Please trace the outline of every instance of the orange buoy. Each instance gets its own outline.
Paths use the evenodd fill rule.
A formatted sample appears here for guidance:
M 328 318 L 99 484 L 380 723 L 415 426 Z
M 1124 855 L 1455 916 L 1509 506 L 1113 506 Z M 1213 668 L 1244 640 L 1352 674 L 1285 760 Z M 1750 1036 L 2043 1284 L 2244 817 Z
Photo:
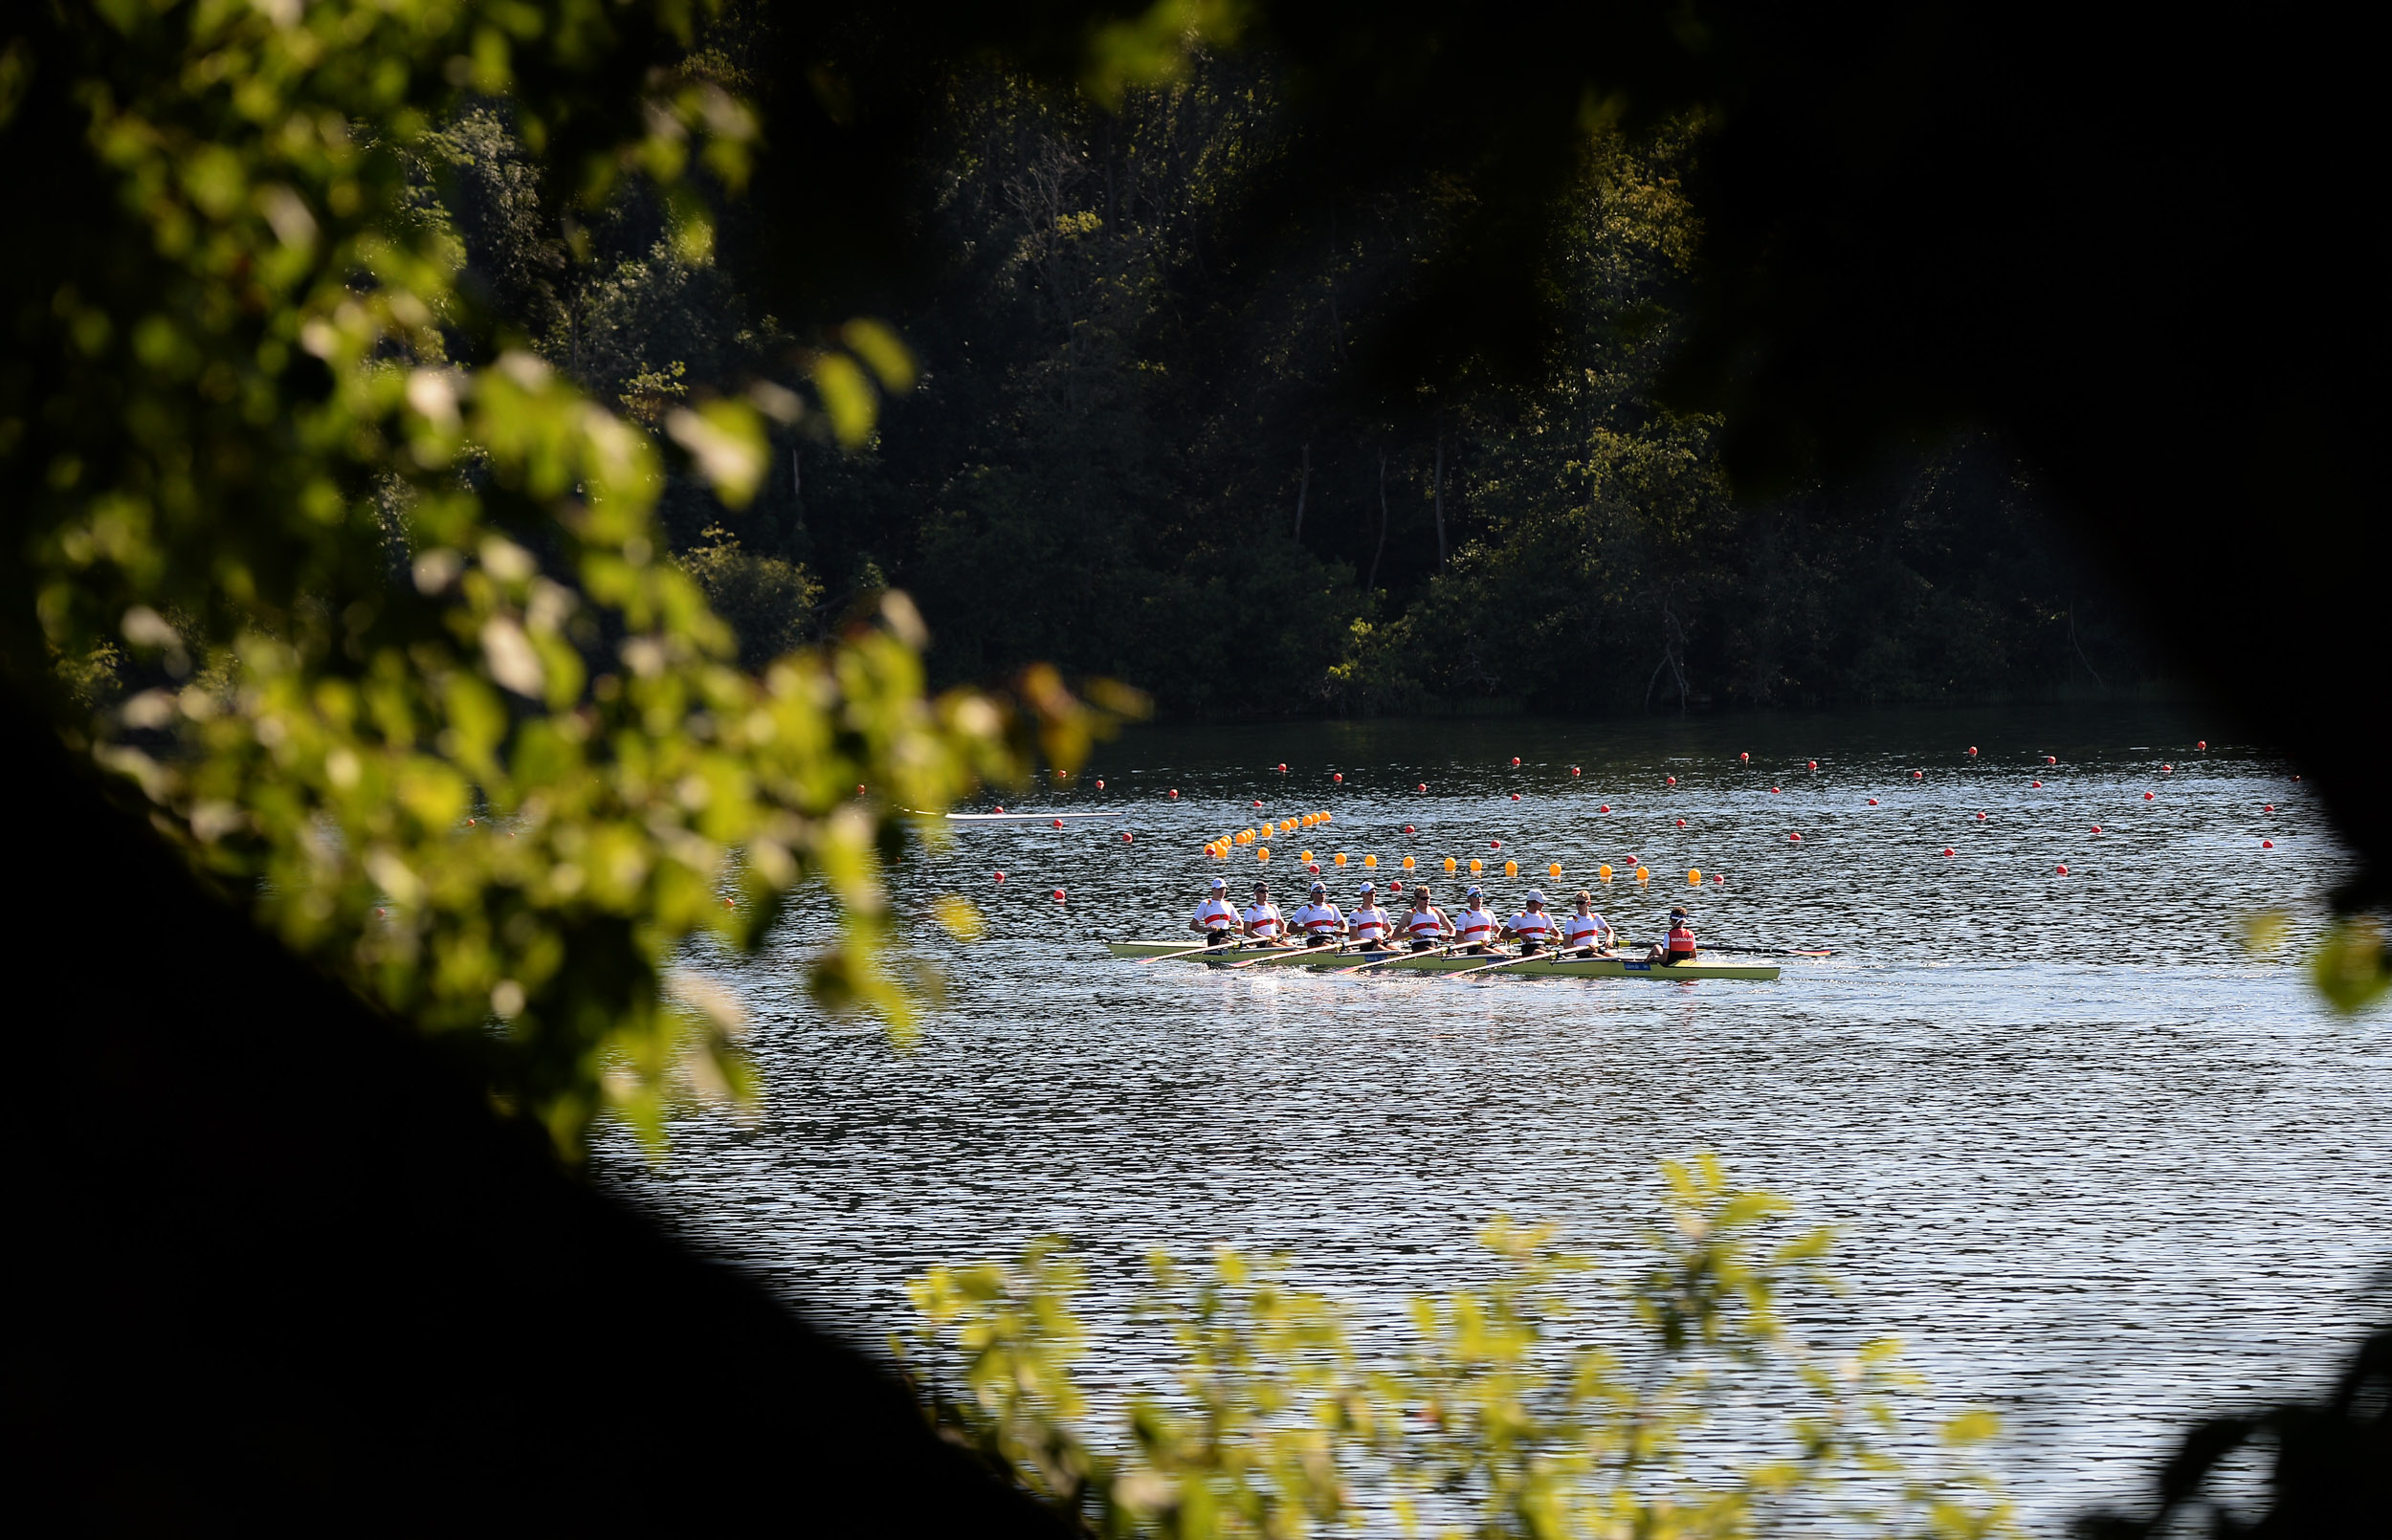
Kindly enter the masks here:
M 1517 877 L 1518 869 L 1517 861 L 1507 860 L 1505 864 L 1505 873 L 1507 877 Z
M 1415 869 L 1416 862 L 1414 857 L 1407 855 L 1402 859 L 1402 866 L 1405 870 Z
M 1474 857 L 1469 862 L 1469 869 L 1473 875 L 1481 873 L 1484 869 L 1482 860 Z
M 1449 856 L 1443 860 L 1443 868 L 1449 874 L 1454 872 L 1457 869 L 1458 864 L 1456 858 Z

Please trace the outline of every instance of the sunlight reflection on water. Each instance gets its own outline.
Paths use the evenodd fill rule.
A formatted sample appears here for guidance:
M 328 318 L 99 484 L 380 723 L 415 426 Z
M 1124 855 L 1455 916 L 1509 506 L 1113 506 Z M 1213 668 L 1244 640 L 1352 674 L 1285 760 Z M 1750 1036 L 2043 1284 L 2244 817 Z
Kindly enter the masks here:
M 656 1167 L 611 1136 L 601 1155 L 611 1181 L 865 1344 L 908 1324 L 900 1283 L 932 1262 L 985 1259 L 1055 1230 L 1087 1247 L 1100 1317 L 1123 1309 L 1149 1245 L 1193 1253 L 1216 1241 L 1296 1255 L 1299 1275 L 1389 1331 L 1409 1295 L 1484 1274 L 1472 1235 L 1494 1210 L 1559 1220 L 1581 1244 L 1622 1244 L 1653 1215 L 1653 1159 L 1705 1147 L 1845 1233 L 1838 1265 L 1852 1292 L 1796 1312 L 1823 1343 L 1896 1331 L 1948 1405 L 1993 1404 L 2009 1424 L 1997 1463 L 2041 1530 L 2088 1502 L 2136 1497 L 2151 1459 L 2202 1410 L 2321 1382 L 2357 1336 L 2364 1278 L 2392 1252 L 2392 1067 L 2382 1014 L 2336 1021 L 2314 1004 L 2296 970 L 2243 955 L 2239 916 L 2284 906 L 2305 932 L 2349 863 L 2280 760 L 2243 749 L 2192 754 L 2193 732 L 2165 713 L 2018 710 L 1628 723 L 1424 722 L 1149 731 L 1109 747 L 1069 789 L 1043 787 L 1010 808 L 1126 811 L 1123 821 L 972 825 L 893 876 L 902 910 L 959 890 L 989 908 L 991 940 L 967 950 L 922 939 L 955 982 L 909 1055 L 864 1023 L 823 1021 L 795 985 L 812 927 L 797 919 L 759 957 L 694 958 L 747 1000 L 767 1089 L 755 1119 L 689 1118 Z M 1834 946 L 1772 984 L 1230 973 L 1094 957 L 1087 936 L 1170 935 L 1215 870 L 1251 882 L 1252 854 L 1214 864 L 1200 844 L 1255 822 L 1326 807 L 1338 821 L 1285 845 L 1392 857 L 1516 853 L 1530 873 L 1561 861 L 1566 891 L 1631 852 L 1675 881 L 1603 891 L 1603 908 L 1632 936 L 1686 891 L 1686 867 L 1729 876 L 1696 901 L 1706 941 Z M 1101 1378 L 1146 1369 L 1137 1340 L 1109 1330 Z M 1322 863 L 1342 904 L 1364 873 Z M 1482 880 L 1512 908 L 1528 881 Z M 1289 906 L 1295 861 L 1268 869 Z

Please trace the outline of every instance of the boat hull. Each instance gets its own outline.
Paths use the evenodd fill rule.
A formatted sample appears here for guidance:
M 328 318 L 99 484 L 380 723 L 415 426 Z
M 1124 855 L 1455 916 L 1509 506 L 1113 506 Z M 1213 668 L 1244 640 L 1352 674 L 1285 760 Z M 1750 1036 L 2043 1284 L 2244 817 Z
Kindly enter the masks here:
M 1705 979 L 1777 980 L 1782 971 L 1777 965 L 1710 961 L 1669 965 L 1619 957 L 1554 958 L 1517 962 L 1500 969 L 1501 974 L 1532 977 L 1634 978 L 1684 982 Z M 1492 955 L 1467 956 L 1312 951 L 1285 954 L 1251 947 L 1220 949 L 1193 955 L 1182 960 L 1216 964 L 1256 961 L 1258 968 L 1343 967 L 1384 958 L 1373 972 L 1458 972 L 1485 966 L 1496 958 Z M 1149 957 L 1185 950 L 1188 943 L 1170 941 L 1122 941 L 1107 943 L 1113 957 Z

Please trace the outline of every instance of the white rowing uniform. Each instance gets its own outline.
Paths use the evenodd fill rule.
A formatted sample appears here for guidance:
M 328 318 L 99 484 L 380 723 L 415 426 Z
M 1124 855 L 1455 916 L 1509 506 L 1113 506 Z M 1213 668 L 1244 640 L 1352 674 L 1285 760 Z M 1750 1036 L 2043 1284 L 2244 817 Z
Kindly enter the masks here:
M 1550 943 L 1554 935 L 1554 925 L 1551 915 L 1539 911 L 1525 911 L 1509 921 L 1508 928 L 1517 936 L 1542 944 Z
M 1411 912 L 1407 916 L 1405 927 L 1407 936 L 1416 941 L 1432 940 L 1441 937 L 1445 928 L 1444 917 L 1432 906 L 1427 909 Z
M 1239 914 L 1229 904 L 1220 898 L 1208 898 L 1199 904 L 1193 917 L 1195 922 L 1213 935 L 1235 931 L 1239 923 Z
M 1493 938 L 1497 929 L 1496 920 L 1482 908 L 1473 906 L 1457 913 L 1452 921 L 1457 941 L 1467 944 L 1483 944 Z
M 1566 951 L 1606 944 L 1611 930 L 1602 916 L 1591 913 L 1585 915 L 1579 915 L 1573 912 L 1561 917 L 1562 946 Z
M 1251 934 L 1258 937 L 1267 938 L 1277 936 L 1285 930 L 1285 919 L 1275 905 L 1266 902 L 1249 907 L 1243 912 L 1243 920 L 1251 929 Z
M 1352 912 L 1348 917 L 1349 932 L 1358 940 L 1369 944 L 1383 939 L 1392 931 L 1392 922 L 1384 911 L 1372 904 L 1365 904 Z
M 1290 924 L 1296 930 L 1308 935 L 1332 936 L 1345 918 L 1333 904 L 1309 902 L 1296 910 L 1290 917 Z

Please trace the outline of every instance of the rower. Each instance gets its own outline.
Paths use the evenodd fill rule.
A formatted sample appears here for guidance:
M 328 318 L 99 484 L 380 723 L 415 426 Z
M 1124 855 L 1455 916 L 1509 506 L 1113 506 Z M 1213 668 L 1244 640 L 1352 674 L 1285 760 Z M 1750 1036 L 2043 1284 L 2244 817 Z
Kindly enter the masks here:
M 1483 954 L 1498 934 L 1499 924 L 1484 907 L 1482 891 L 1474 886 L 1468 890 L 1465 907 L 1453 916 L 1451 923 L 1456 939 L 1466 944 L 1464 950 L 1473 954 Z
M 1290 917 L 1290 924 L 1294 932 L 1301 935 L 1307 948 L 1334 945 L 1346 924 L 1345 918 L 1336 907 L 1328 901 L 1325 882 L 1316 881 L 1311 886 L 1307 903 L 1296 910 Z
M 1241 916 L 1245 935 L 1269 945 L 1284 946 L 1285 920 L 1280 911 L 1270 901 L 1267 882 L 1258 881 L 1253 884 L 1254 902 L 1244 910 Z
M 1592 911 L 1592 894 L 1583 888 L 1575 894 L 1573 913 L 1562 916 L 1561 923 L 1561 944 L 1563 951 L 1580 952 L 1589 956 L 1609 951 L 1614 943 L 1613 932 L 1604 917 Z
M 1375 884 L 1366 881 L 1361 887 L 1357 908 L 1347 915 L 1348 934 L 1365 950 L 1377 949 L 1393 931 L 1394 921 L 1377 903 Z
M 1521 956 L 1532 955 L 1553 943 L 1558 933 L 1553 917 L 1545 913 L 1543 896 L 1540 891 L 1531 890 L 1524 898 L 1524 911 L 1505 924 L 1504 936 L 1519 939 Z
M 1227 885 L 1225 880 L 1217 877 L 1210 881 L 1208 895 L 1197 908 L 1188 929 L 1203 935 L 1207 945 L 1222 945 L 1234 941 L 1240 932 L 1241 920 L 1237 911 L 1226 901 Z
M 1453 932 L 1452 924 L 1430 901 L 1429 890 L 1424 885 L 1414 888 L 1411 897 L 1411 908 L 1405 919 L 1404 933 L 1414 952 L 1429 950 Z
M 1672 965 L 1693 962 L 1697 958 L 1698 953 L 1688 911 L 1681 907 L 1675 907 L 1671 911 L 1670 927 L 1664 942 L 1653 947 L 1648 955 L 1647 960 Z

